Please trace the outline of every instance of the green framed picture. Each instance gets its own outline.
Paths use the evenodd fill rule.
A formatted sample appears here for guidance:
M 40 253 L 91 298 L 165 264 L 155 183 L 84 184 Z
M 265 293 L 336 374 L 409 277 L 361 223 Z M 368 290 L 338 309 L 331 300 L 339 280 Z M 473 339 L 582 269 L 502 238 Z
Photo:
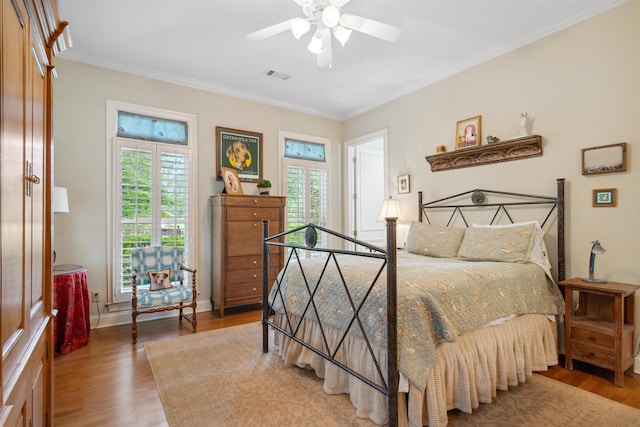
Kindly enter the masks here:
M 594 189 L 592 192 L 592 207 L 615 207 L 617 204 L 617 190 L 614 188 L 607 188 L 605 189 Z
M 222 180 L 222 166 L 236 170 L 239 180 L 243 182 L 256 182 L 262 178 L 263 174 L 262 170 L 263 154 L 263 133 L 235 129 L 216 126 L 216 176 L 217 180 Z

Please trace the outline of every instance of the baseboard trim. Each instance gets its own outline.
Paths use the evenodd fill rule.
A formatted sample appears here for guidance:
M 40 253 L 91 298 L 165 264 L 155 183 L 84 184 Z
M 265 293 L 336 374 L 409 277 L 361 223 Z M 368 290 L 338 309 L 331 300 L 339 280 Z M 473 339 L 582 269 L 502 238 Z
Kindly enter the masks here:
M 108 327 L 125 324 L 131 324 L 131 310 L 125 310 L 127 311 L 109 312 L 98 315 L 91 315 L 90 319 L 91 325 L 91 329 L 96 329 Z M 160 312 L 159 313 L 147 314 L 138 317 L 138 323 L 157 319 L 175 317 L 177 314 L 175 310 Z M 197 313 L 208 311 L 212 311 L 212 305 L 209 300 L 197 301 Z

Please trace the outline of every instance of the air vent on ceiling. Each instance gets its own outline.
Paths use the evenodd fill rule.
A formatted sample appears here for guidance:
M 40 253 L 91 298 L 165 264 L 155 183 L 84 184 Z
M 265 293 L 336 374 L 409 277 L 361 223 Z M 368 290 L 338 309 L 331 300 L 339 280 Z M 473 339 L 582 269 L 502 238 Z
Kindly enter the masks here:
M 267 77 L 271 77 L 277 79 L 283 80 L 287 80 L 292 77 L 291 76 L 287 74 L 273 70 L 267 70 L 262 74 Z

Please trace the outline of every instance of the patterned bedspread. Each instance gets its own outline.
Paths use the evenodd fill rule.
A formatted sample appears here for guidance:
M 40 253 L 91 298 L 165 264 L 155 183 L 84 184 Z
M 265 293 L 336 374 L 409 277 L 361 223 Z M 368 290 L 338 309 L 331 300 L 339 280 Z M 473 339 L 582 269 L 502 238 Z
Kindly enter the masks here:
M 536 265 L 498 262 L 472 262 L 449 258 L 434 258 L 402 252 L 397 254 L 398 312 L 398 349 L 400 370 L 413 384 L 424 389 L 429 371 L 436 356 L 436 345 L 439 340 L 454 342 L 459 335 L 511 314 L 562 314 L 564 309 L 563 298 L 558 288 L 546 275 L 543 269 Z M 354 307 L 358 308 L 382 265 L 383 260 L 343 255 L 328 263 L 326 258 L 303 260 L 303 273 L 294 260 L 280 274 L 280 293 L 273 287 L 269 300 L 275 312 L 282 312 L 284 304 L 288 313 L 320 319 L 326 325 L 343 329 L 349 328 L 349 332 L 361 338 L 361 332 L 356 322 L 349 326 L 353 317 Z M 377 345 L 386 346 L 386 269 L 384 269 L 363 305 L 359 317 L 368 338 Z M 313 303 L 309 304 L 309 294 L 315 292 Z M 345 289 L 343 282 L 348 286 L 350 297 Z M 318 285 L 318 279 L 322 274 L 322 279 Z

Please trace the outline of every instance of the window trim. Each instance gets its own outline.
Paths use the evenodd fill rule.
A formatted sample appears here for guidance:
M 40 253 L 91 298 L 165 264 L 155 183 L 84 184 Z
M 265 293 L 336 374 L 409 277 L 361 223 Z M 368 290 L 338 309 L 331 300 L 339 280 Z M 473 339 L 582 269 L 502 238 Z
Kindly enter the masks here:
M 192 237 L 191 241 L 192 246 L 189 250 L 191 255 L 191 268 L 197 268 L 198 260 L 198 218 L 197 155 L 197 120 L 196 115 L 107 99 L 106 104 L 106 124 L 105 155 L 107 160 L 106 199 L 107 225 L 106 229 L 107 253 L 107 306 L 110 311 L 117 311 L 131 309 L 130 301 L 121 299 L 116 301 L 114 253 L 115 237 L 115 207 L 113 202 L 115 194 L 114 181 L 117 173 L 116 156 L 116 138 L 122 139 L 134 142 L 145 142 L 140 140 L 117 137 L 117 112 L 120 110 L 152 116 L 156 116 L 174 120 L 185 121 L 188 127 L 187 146 L 181 145 L 179 146 L 191 150 L 191 177 L 189 185 L 192 193 L 191 204 Z

